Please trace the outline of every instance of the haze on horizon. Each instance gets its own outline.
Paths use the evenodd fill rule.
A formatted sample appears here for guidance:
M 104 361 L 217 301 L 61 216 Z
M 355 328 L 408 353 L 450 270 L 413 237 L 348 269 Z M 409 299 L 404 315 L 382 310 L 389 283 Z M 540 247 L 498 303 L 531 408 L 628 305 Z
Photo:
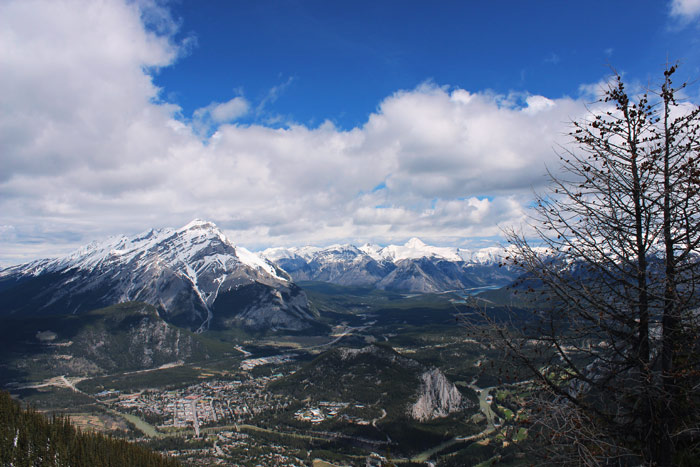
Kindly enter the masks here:
M 269 247 L 352 243 L 401 244 L 413 236 L 433 245 L 475 248 L 501 241 L 501 227 L 524 224 L 533 191 L 543 189 L 545 167 L 557 167 L 556 147 L 568 144 L 569 121 L 586 115 L 614 66 L 638 90 L 659 79 L 666 59 L 681 61 L 680 78 L 696 79 L 700 73 L 700 4 L 698 0 L 595 2 L 575 6 L 553 1 L 524 6 L 521 2 L 446 2 L 436 6 L 415 2 L 164 2 L 152 0 L 10 0 L 0 3 L 0 203 L 0 267 L 64 253 L 90 241 L 162 227 L 179 227 L 198 217 L 215 222 L 233 242 L 254 251 Z M 700 98 L 695 86 L 685 98 L 696 103 Z

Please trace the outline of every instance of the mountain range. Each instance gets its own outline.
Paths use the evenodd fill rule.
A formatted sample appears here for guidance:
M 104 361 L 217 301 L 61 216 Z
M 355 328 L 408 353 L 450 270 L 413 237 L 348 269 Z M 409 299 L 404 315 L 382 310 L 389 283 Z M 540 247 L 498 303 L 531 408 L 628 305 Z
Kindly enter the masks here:
M 455 290 L 462 291 L 489 288 L 498 288 L 509 284 L 518 276 L 518 271 L 501 264 L 506 253 L 505 249 L 497 247 L 486 248 L 479 250 L 470 250 L 427 245 L 417 238 L 413 238 L 403 245 L 391 245 L 384 247 L 368 244 L 358 247 L 349 244 L 326 247 L 272 248 L 262 251 L 261 255 L 288 273 L 296 281 L 319 281 L 348 286 L 367 286 L 385 290 L 416 293 L 436 293 Z
M 328 247 L 271 248 L 257 254 L 232 243 L 215 224 L 197 219 L 178 229 L 152 229 L 134 236 L 120 236 L 89 244 L 64 257 L 40 260 L 0 270 L 0 317 L 22 318 L 51 315 L 80 315 L 96 309 L 126 302 L 141 302 L 154 306 L 166 322 L 195 331 L 240 328 L 254 331 L 301 330 L 313 327 L 318 319 L 304 292 L 295 282 L 322 281 L 344 286 L 362 286 L 407 293 L 436 293 L 448 291 L 475 291 L 509 285 L 515 278 L 518 271 L 500 264 L 506 251 L 500 248 L 472 250 L 430 246 L 415 238 L 402 245 L 381 246 L 368 244 L 358 247 L 351 245 L 336 245 Z

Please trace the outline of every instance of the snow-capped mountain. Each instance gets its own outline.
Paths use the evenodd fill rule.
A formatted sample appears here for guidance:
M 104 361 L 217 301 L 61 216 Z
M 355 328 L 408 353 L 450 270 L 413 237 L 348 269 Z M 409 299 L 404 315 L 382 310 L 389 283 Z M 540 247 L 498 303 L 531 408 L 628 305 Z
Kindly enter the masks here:
M 285 270 L 296 281 L 308 280 L 329 282 L 341 285 L 372 286 L 380 289 L 423 293 L 470 289 L 490 286 L 499 287 L 512 283 L 519 271 L 500 264 L 507 253 L 506 249 L 494 247 L 480 250 L 470 250 L 427 245 L 417 238 L 413 238 L 403 245 L 390 245 L 385 247 L 369 244 L 358 247 L 351 245 L 335 245 L 324 248 L 311 247 L 295 248 L 274 248 L 263 251 L 261 255 Z
M 315 318 L 310 312 L 305 294 L 293 283 L 288 275 L 268 261 L 249 251 L 230 242 L 213 223 L 196 220 L 179 229 L 150 230 L 132 237 L 123 236 L 89 244 L 62 258 L 41 260 L 0 271 L 0 315 L 79 313 L 125 301 L 142 301 L 158 307 L 162 317 L 172 323 L 196 329 L 220 328 L 239 326 L 255 329 L 301 329 L 312 324 Z
M 461 261 L 463 258 L 459 255 L 459 250 L 455 248 L 430 246 L 426 244 L 419 239 L 414 237 L 409 240 L 405 245 L 391 245 L 379 249 L 375 246 L 367 244 L 363 247 L 363 251 L 369 254 L 371 253 L 383 259 L 395 262 L 408 259 L 435 258 L 439 258 L 451 261 Z

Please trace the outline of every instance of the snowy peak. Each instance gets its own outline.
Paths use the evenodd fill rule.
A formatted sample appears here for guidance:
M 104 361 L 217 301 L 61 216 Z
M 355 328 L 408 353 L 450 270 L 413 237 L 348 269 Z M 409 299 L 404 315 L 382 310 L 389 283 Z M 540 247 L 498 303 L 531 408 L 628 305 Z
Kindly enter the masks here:
M 315 253 L 315 257 L 323 258 L 327 262 L 353 262 L 362 257 L 363 256 L 363 252 L 353 245 L 347 244 L 337 245 L 333 245 Z
M 278 280 L 287 281 L 286 277 L 279 275 L 271 263 L 244 248 L 235 246 L 214 223 L 200 219 L 196 219 L 181 228 L 151 229 L 131 237 L 123 236 L 111 237 L 101 242 L 93 242 L 78 249 L 64 257 L 43 262 L 42 267 L 33 267 L 33 274 L 76 268 L 87 271 L 104 266 L 115 265 L 158 263 L 180 271 L 191 277 L 190 269 L 206 266 L 214 261 L 226 269 L 226 264 L 232 262 L 241 263 L 255 270 L 261 271 L 272 276 Z
M 102 242 L 93 242 L 62 258 L 38 261 L 0 271 L 0 278 L 11 282 L 23 276 L 35 277 L 54 272 L 43 298 L 38 295 L 30 307 L 34 313 L 48 307 L 55 312 L 76 313 L 127 301 L 143 301 L 164 310 L 175 324 L 205 330 L 215 318 L 219 326 L 243 324 L 248 327 L 262 328 L 268 325 L 278 328 L 296 329 L 307 325 L 312 320 L 305 295 L 284 272 L 267 260 L 244 248 L 234 246 L 215 224 L 198 218 L 181 228 L 151 229 L 137 235 L 112 237 Z
M 461 261 L 474 262 L 497 262 L 503 255 L 503 249 L 499 247 L 493 247 L 475 251 L 465 250 L 449 247 L 440 247 L 428 245 L 418 238 L 414 237 L 409 240 L 403 245 L 390 245 L 383 247 L 375 244 L 367 243 L 359 247 L 349 244 L 338 244 L 325 247 L 315 247 L 311 246 L 286 248 L 280 247 L 266 249 L 259 254 L 273 262 L 278 262 L 282 260 L 299 260 L 312 261 L 318 258 L 331 258 L 338 260 L 366 256 L 377 262 L 389 262 L 396 263 L 403 260 L 415 260 L 423 258 L 430 258 L 443 259 L 455 262 Z
M 274 262 L 278 262 L 282 260 L 295 260 L 312 261 L 321 257 L 324 261 L 331 262 L 340 262 L 351 261 L 366 254 L 362 249 L 350 244 L 335 244 L 322 248 L 309 246 L 285 248 L 281 247 L 269 248 L 261 252 L 260 255 L 270 261 Z
M 178 229 L 179 231 L 194 230 L 194 229 L 201 230 L 211 230 L 209 231 L 217 230 L 218 232 L 218 227 L 212 222 L 196 218 L 190 222 L 180 229 Z
M 274 247 L 266 249 L 258 254 L 270 261 L 275 262 L 282 259 L 295 259 L 299 258 L 309 260 L 318 252 L 324 250 L 323 248 L 308 246 L 303 247 L 292 247 L 288 248 L 282 247 Z
M 413 249 L 418 249 L 425 248 L 427 245 L 418 238 L 416 237 L 412 237 L 407 243 L 406 241 L 405 247 Z
M 229 244 L 230 246 L 234 246 L 226 237 L 223 233 L 214 223 L 200 219 L 196 219 L 176 231 L 179 233 L 188 236 L 191 238 L 207 238 L 216 237 L 223 243 Z
M 380 261 L 384 259 L 382 255 L 382 247 L 375 244 L 366 243 L 358 249 L 376 261 Z
M 402 246 L 392 245 L 386 247 L 381 250 L 381 255 L 385 258 L 395 262 L 408 259 L 415 259 L 435 257 L 443 258 L 450 261 L 460 261 L 461 258 L 455 248 L 445 247 L 436 247 L 427 245 L 416 237 L 412 238 Z
M 507 250 L 495 247 L 472 251 L 448 247 L 429 246 L 418 238 L 412 238 L 404 244 L 382 247 L 371 244 L 364 244 L 358 248 L 352 245 L 334 245 L 329 247 L 277 248 L 265 250 L 262 255 L 275 263 L 296 281 L 319 281 L 348 286 L 369 286 L 381 289 L 417 293 L 428 293 L 467 289 L 472 290 L 487 287 L 501 287 L 511 283 L 517 274 L 516 269 L 499 266 Z

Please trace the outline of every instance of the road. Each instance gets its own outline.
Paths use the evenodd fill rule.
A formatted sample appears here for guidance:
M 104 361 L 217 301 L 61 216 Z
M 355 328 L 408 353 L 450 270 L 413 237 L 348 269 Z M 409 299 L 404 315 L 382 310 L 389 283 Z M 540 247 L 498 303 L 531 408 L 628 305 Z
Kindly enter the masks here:
M 377 322 L 373 321 L 365 325 L 356 327 L 349 327 L 335 337 L 334 339 L 327 343 L 313 346 L 304 348 L 296 349 L 297 350 L 307 350 L 324 347 L 330 346 L 338 342 L 345 337 L 355 332 L 359 332 L 364 331 Z
M 19 385 L 14 388 L 17 389 L 34 389 L 52 386 L 55 387 L 60 387 L 70 389 L 81 394 L 83 392 L 75 387 L 75 383 L 77 383 L 87 378 L 77 377 L 68 379 L 65 375 L 61 375 L 44 380 L 42 383 L 36 383 L 24 385 Z
M 487 402 L 488 396 L 489 398 L 491 391 L 495 388 L 491 387 L 482 389 L 478 387 L 472 383 L 468 386 L 479 394 L 479 399 L 480 409 L 482 413 L 486 416 L 487 422 L 487 430 L 494 431 L 495 427 L 494 422 L 497 416 L 496 415 L 491 408 L 491 405 Z

